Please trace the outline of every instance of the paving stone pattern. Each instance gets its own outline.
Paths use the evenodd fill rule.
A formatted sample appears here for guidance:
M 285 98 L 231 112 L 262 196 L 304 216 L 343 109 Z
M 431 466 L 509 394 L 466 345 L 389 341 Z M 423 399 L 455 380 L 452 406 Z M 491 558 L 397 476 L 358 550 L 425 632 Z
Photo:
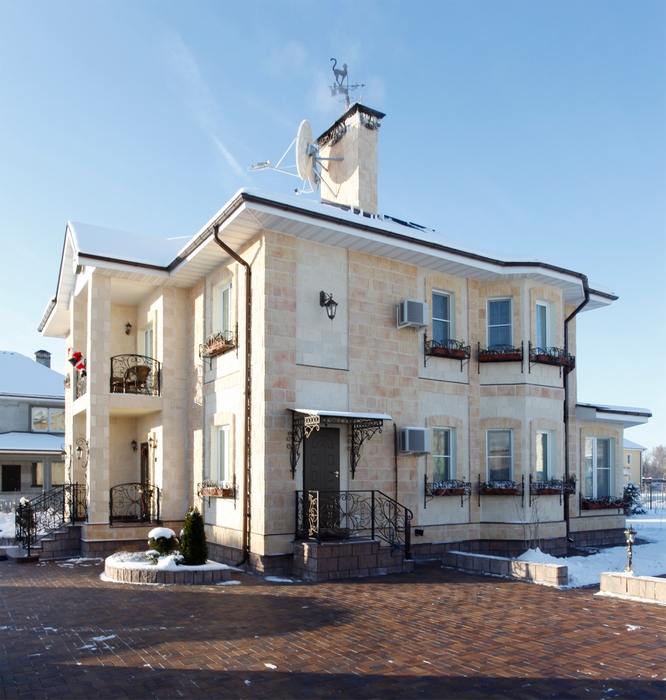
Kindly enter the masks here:
M 240 585 L 208 586 L 141 586 L 101 581 L 102 562 L 20 564 L 0 561 L 0 698 L 328 698 L 664 698 L 666 691 L 665 626 L 666 608 L 594 595 L 596 589 L 561 590 L 520 582 L 472 575 L 418 563 L 413 573 L 318 584 L 272 583 L 251 574 L 233 573 Z

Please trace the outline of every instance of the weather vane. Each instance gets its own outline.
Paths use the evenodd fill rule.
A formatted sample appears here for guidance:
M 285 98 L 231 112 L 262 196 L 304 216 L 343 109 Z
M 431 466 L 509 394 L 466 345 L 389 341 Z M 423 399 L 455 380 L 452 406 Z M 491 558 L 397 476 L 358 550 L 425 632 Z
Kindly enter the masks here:
M 350 105 L 349 92 L 364 87 L 364 84 L 357 84 L 349 85 L 348 72 L 348 67 L 346 63 L 343 65 L 342 69 L 337 68 L 337 59 L 331 58 L 333 65 L 332 69 L 334 74 L 335 80 L 334 84 L 329 87 L 331 91 L 331 96 L 344 95 L 347 109 Z

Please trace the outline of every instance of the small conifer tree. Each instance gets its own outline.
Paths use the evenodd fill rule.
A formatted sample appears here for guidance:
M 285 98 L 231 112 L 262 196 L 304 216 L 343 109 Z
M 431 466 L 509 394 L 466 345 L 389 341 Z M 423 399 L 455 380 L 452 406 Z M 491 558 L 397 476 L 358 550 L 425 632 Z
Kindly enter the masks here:
M 180 553 L 183 557 L 183 563 L 187 565 L 201 565 L 206 563 L 208 559 L 208 550 L 203 519 L 201 514 L 197 508 L 190 508 L 186 517 L 181 537 L 180 549 Z

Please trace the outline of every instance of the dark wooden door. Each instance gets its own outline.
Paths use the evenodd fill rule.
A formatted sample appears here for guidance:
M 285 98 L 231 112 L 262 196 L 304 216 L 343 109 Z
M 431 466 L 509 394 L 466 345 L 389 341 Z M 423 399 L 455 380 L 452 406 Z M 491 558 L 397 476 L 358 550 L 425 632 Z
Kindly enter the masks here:
M 21 465 L 2 465 L 2 491 L 21 491 Z
M 340 440 L 339 429 L 322 428 L 318 431 L 314 431 L 305 441 L 304 448 L 304 490 L 308 499 L 316 498 L 314 494 L 310 495 L 306 492 L 318 492 L 318 506 L 319 520 L 318 525 L 320 534 L 326 536 L 335 536 L 339 528 L 340 517 L 339 513 L 340 471 Z
M 141 484 L 146 484 L 151 483 L 151 478 L 149 460 L 149 444 L 146 442 L 140 444 L 140 480 Z

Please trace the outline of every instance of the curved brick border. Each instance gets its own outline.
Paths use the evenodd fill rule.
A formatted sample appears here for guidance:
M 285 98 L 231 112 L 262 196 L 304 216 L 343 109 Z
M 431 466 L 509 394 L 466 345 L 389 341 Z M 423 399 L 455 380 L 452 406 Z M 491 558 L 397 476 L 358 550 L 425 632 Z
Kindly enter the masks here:
M 232 577 L 229 569 L 186 570 L 180 571 L 159 570 L 155 567 L 137 568 L 124 567 L 121 562 L 111 563 L 106 559 L 105 564 L 105 574 L 110 580 L 127 583 L 199 585 L 212 584 L 222 581 L 228 581 Z

